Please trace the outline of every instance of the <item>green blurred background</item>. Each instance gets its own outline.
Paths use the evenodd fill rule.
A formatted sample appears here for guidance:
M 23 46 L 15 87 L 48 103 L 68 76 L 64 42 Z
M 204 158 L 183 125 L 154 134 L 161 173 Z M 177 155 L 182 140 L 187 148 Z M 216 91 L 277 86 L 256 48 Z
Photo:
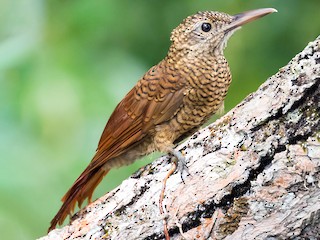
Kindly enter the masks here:
M 0 0 L 0 7 L 0 231 L 1 239 L 32 239 L 45 235 L 50 221 L 61 205 L 60 198 L 87 165 L 93 155 L 104 126 L 114 107 L 149 67 L 156 64 L 165 56 L 170 43 L 169 38 L 171 30 L 178 25 L 183 18 L 200 10 L 218 10 L 233 14 L 254 8 L 269 7 L 277 8 L 279 12 L 247 25 L 233 36 L 229 42 L 226 53 L 233 75 L 233 81 L 226 100 L 226 110 L 229 110 L 284 65 L 310 41 L 314 40 L 320 32 L 320 0 L 213 0 L 209 1 L 181 0 L 136 0 L 108 0 L 62 0 L 58 1 L 30 0 Z M 128 167 L 112 171 L 104 180 L 95 193 L 94 198 L 99 197 L 109 190 L 115 187 L 130 174 L 154 158 L 155 154 Z

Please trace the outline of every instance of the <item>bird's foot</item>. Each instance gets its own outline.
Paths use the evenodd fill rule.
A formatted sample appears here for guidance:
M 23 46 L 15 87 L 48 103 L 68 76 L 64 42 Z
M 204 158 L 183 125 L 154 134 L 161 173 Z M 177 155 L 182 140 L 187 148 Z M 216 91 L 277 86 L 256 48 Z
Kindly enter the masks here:
M 174 149 L 173 149 L 169 152 L 176 158 L 172 161 L 177 165 L 177 171 L 180 172 L 181 180 L 182 178 L 183 183 L 185 183 L 184 180 L 184 173 L 187 173 L 185 174 L 190 175 L 186 162 L 186 160 L 182 153 L 181 152 Z

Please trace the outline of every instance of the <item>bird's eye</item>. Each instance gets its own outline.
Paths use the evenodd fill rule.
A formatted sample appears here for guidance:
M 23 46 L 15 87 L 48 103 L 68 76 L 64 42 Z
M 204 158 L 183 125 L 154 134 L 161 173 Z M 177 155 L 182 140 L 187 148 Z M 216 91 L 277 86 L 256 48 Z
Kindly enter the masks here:
M 202 31 L 207 32 L 209 32 L 211 29 L 211 24 L 209 23 L 203 23 L 201 27 Z

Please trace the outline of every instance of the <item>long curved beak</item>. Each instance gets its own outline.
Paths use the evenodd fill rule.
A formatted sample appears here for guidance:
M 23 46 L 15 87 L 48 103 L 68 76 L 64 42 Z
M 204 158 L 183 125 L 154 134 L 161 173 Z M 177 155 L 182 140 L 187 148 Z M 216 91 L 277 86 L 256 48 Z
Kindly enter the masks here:
M 237 14 L 233 16 L 234 18 L 234 20 L 229 24 L 225 30 L 226 31 L 230 31 L 239 27 L 247 23 L 255 20 L 271 13 L 277 12 L 277 10 L 273 8 L 264 8 L 260 9 L 252 10 Z

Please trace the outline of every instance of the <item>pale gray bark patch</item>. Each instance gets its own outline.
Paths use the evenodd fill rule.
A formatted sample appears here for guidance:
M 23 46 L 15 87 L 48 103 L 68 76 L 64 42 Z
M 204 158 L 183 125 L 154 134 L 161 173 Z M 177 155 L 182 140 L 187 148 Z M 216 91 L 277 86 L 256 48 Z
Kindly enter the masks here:
M 163 239 L 163 217 L 167 218 L 171 239 L 299 239 L 307 238 L 319 239 L 320 205 L 320 85 L 320 36 L 269 79 L 256 91 L 251 94 L 238 105 L 219 120 L 196 133 L 177 148 L 185 154 L 190 174 L 182 182 L 179 172 L 168 178 L 164 201 L 166 216 L 161 216 L 159 212 L 159 198 L 162 185 L 162 181 L 170 168 L 170 158 L 165 155 L 139 171 L 133 176 L 123 182 L 120 186 L 94 202 L 79 212 L 68 226 L 52 231 L 41 240 L 51 239 Z

